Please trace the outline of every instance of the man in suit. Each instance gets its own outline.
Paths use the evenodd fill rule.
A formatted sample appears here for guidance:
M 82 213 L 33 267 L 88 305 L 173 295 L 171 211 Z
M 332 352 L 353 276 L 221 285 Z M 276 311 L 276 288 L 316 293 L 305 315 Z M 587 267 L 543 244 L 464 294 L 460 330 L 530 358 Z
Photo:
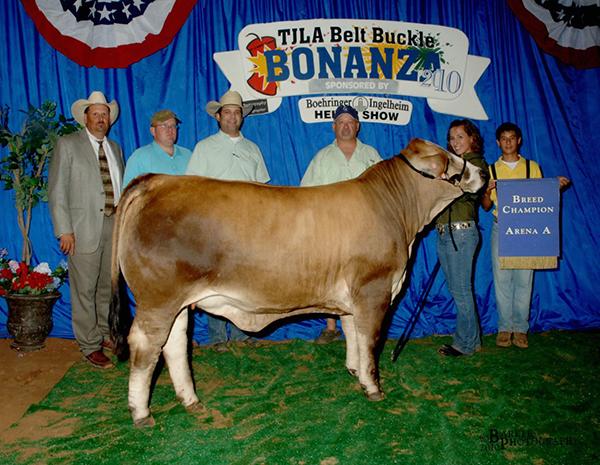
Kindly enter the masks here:
M 49 203 L 55 234 L 59 240 L 61 251 L 68 256 L 73 332 L 83 354 L 94 367 L 110 368 L 114 365 L 101 349 L 111 347 L 108 324 L 108 314 L 111 291 L 110 281 L 113 215 L 120 196 L 124 166 L 122 151 L 119 145 L 105 136 L 118 116 L 119 108 L 115 101 L 108 103 L 102 92 L 93 91 L 87 99 L 81 99 L 74 102 L 71 108 L 74 119 L 85 127 L 78 132 L 59 138 L 55 147 L 49 169 Z

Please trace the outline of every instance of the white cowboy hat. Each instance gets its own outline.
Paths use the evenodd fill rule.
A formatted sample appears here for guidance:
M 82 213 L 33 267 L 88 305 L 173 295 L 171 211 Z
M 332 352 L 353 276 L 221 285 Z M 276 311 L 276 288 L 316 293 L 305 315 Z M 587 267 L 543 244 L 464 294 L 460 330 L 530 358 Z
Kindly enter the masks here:
M 235 105 L 241 108 L 243 117 L 247 116 L 253 109 L 253 105 L 244 104 L 242 100 L 241 96 L 237 91 L 233 91 L 229 90 L 221 97 L 219 101 L 211 101 L 207 103 L 206 108 L 207 113 L 211 116 L 215 118 L 217 113 L 223 106 L 228 105 Z
M 74 119 L 83 126 L 85 125 L 84 120 L 84 115 L 85 111 L 90 105 L 97 104 L 102 104 L 107 106 L 110 111 L 110 124 L 112 125 L 118 117 L 119 113 L 119 108 L 117 102 L 114 100 L 108 103 L 103 93 L 99 91 L 93 91 L 87 99 L 80 99 L 74 102 L 71 107 L 71 112 Z

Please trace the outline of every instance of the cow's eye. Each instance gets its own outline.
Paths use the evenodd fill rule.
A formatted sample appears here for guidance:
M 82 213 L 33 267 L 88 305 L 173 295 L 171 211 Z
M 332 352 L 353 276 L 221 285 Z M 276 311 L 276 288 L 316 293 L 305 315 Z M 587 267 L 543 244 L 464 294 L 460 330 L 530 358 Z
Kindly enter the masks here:
M 454 185 L 458 185 L 460 182 L 462 176 L 459 174 L 455 174 L 448 179 L 448 181 Z

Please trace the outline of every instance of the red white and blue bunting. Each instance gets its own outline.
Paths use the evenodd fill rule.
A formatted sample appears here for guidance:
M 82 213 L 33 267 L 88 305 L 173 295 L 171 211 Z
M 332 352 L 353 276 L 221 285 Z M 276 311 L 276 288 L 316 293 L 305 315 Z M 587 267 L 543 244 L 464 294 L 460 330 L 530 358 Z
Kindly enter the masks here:
M 564 62 L 579 68 L 590 68 L 600 66 L 600 0 L 508 0 L 509 6 L 533 37 L 540 48 Z
M 168 45 L 180 29 L 198 0 L 21 0 L 25 9 L 34 22 L 38 30 L 50 45 L 78 64 L 89 67 L 94 66 L 101 68 L 124 68 Z

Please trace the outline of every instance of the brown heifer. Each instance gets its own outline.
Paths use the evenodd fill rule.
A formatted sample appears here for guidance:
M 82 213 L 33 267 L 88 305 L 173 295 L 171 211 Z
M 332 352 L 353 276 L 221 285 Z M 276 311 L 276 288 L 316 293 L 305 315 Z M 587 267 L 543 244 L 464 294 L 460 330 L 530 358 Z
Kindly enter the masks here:
M 152 375 L 162 350 L 177 394 L 186 408 L 200 405 L 194 389 L 187 358 L 187 306 L 192 304 L 212 314 L 226 317 L 244 331 L 259 331 L 276 320 L 295 315 L 323 312 L 340 316 L 347 343 L 346 368 L 357 376 L 370 400 L 382 399 L 374 353 L 385 314 L 393 298 L 400 292 L 406 273 L 406 267 L 416 235 L 451 202 L 465 192 L 476 192 L 484 185 L 484 175 L 481 170 L 430 142 L 414 138 L 399 156 L 380 162 L 355 179 L 326 186 L 301 188 L 268 186 L 255 183 L 225 181 L 193 176 L 148 175 L 137 180 L 127 189 L 119 204 L 114 231 L 112 278 L 116 290 L 120 270 L 137 301 L 137 311 L 128 337 L 131 359 L 129 386 L 129 406 L 137 426 L 154 424 L 148 405 Z M 111 311 L 113 319 L 119 314 L 114 307 Z

